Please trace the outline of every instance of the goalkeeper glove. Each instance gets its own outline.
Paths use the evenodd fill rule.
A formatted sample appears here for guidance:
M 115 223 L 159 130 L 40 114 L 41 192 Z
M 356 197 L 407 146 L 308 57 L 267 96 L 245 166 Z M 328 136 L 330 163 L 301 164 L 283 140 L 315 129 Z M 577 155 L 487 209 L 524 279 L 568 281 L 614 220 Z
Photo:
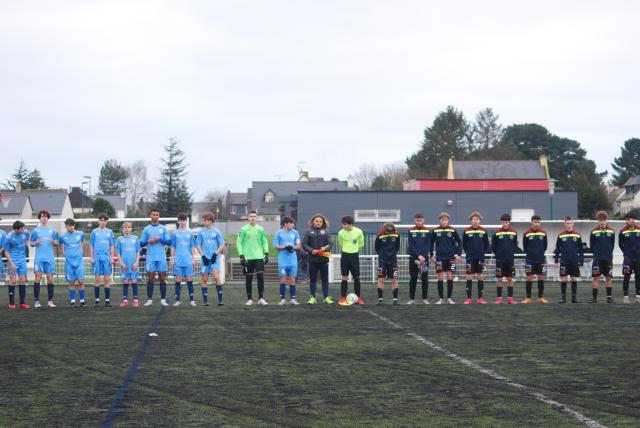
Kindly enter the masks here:
M 240 262 L 242 266 L 247 266 L 247 262 L 244 256 L 241 255 L 240 258 Z
M 210 260 L 205 256 L 207 255 L 202 255 L 201 260 L 202 258 L 202 264 L 205 266 L 209 266 L 210 264 Z
M 211 264 L 217 263 L 216 262 L 218 254 L 214 252 L 211 256 L 210 259 Z
M 285 247 L 285 251 L 286 250 L 290 253 L 291 253 L 295 250 L 293 250 L 293 246 L 292 245 L 288 245 Z

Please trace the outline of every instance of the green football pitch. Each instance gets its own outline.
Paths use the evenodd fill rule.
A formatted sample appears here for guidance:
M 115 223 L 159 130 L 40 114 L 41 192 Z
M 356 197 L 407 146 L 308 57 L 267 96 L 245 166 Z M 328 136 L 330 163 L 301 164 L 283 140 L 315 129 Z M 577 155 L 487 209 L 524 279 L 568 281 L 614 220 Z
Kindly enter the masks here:
M 244 284 L 225 285 L 225 306 L 160 308 L 157 299 L 152 307 L 118 309 L 120 289 L 113 289 L 114 308 L 68 307 L 63 287 L 56 288 L 58 308 L 8 311 L 6 287 L 0 287 L 0 426 L 329 426 L 487 426 L 581 426 L 638 427 L 640 421 L 640 304 L 621 305 L 620 284 L 614 284 L 618 304 L 557 305 L 558 284 L 546 284 L 551 305 L 484 306 L 444 305 L 391 306 L 387 288 L 385 305 L 376 307 L 374 286 L 364 285 L 365 306 L 344 308 L 324 305 L 277 306 L 277 284 L 267 284 L 268 307 L 244 307 Z M 590 298 L 590 287 L 582 281 L 579 298 L 584 302 Z M 454 298 L 461 303 L 465 286 L 458 281 Z M 407 301 L 407 285 L 401 283 L 401 302 Z M 302 285 L 299 292 L 300 301 L 306 301 L 307 287 Z M 516 297 L 521 301 L 523 285 L 518 283 Z M 489 286 L 487 294 L 493 302 L 494 287 Z M 93 303 L 91 287 L 87 288 L 88 302 Z M 196 302 L 201 303 L 200 289 L 196 286 Z M 433 303 L 434 283 L 429 291 Z M 334 298 L 339 286 L 332 285 Z M 214 287 L 209 298 L 215 302 Z

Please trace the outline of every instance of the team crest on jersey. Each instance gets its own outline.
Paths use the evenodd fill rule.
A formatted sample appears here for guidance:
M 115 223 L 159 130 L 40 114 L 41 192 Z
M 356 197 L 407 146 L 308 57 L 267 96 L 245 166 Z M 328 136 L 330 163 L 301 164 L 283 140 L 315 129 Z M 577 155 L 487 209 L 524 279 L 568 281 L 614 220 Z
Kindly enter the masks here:
M 325 230 L 321 230 L 320 233 L 321 234 L 323 235 L 327 232 Z

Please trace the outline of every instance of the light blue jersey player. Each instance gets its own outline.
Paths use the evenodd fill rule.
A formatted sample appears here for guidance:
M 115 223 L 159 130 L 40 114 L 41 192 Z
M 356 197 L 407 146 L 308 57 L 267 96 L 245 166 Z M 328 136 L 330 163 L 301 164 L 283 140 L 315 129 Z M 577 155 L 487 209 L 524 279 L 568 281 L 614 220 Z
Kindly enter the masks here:
M 112 231 L 106 227 L 109 218 L 104 212 L 98 215 L 98 229 L 94 229 L 90 235 L 90 261 L 93 266 L 93 273 L 95 277 L 94 288 L 95 306 L 98 306 L 100 302 L 100 280 L 102 276 L 105 291 L 105 307 L 111 307 L 110 298 L 110 293 L 113 255 L 114 253 L 115 237 Z
M 20 309 L 29 309 L 29 305 L 25 303 L 26 287 L 27 274 L 26 257 L 27 246 L 29 242 L 29 233 L 25 228 L 25 224 L 20 221 L 14 221 L 12 228 L 13 230 L 7 236 L 4 243 L 4 247 L 9 267 L 10 284 L 8 288 L 9 290 L 9 309 L 15 309 L 15 302 L 14 298 L 16 281 L 18 282 L 20 299 Z
M 201 283 L 204 305 L 208 307 L 208 283 L 209 275 L 213 275 L 216 285 L 216 289 L 218 297 L 218 306 L 224 305 L 222 279 L 220 275 L 222 259 L 222 255 L 225 249 L 225 241 L 220 231 L 213 226 L 215 222 L 215 216 L 209 212 L 202 215 L 202 222 L 204 226 L 198 233 L 196 241 L 196 248 L 202 259 L 201 270 Z
M 166 299 L 166 293 L 167 289 L 166 284 L 167 262 L 166 250 L 165 246 L 170 245 L 171 241 L 169 234 L 165 226 L 159 223 L 160 213 L 157 209 L 153 209 L 150 214 L 150 224 L 144 228 L 140 240 L 141 247 L 146 247 L 146 271 L 148 275 L 147 290 L 147 295 L 148 299 L 144 306 L 151 306 L 155 282 L 157 276 L 160 284 L 161 298 L 160 302 L 162 306 L 168 306 Z
M 132 234 L 132 225 L 129 221 L 122 224 L 123 235 L 116 240 L 115 248 L 115 252 L 117 256 L 121 271 L 121 278 L 123 282 L 123 300 L 119 307 L 124 308 L 128 307 L 128 298 L 129 286 L 131 283 L 133 294 L 133 307 L 139 307 L 138 292 L 138 282 L 140 271 L 139 267 L 141 247 L 139 238 Z
M 69 218 L 65 220 L 66 232 L 59 236 L 59 242 L 62 253 L 65 258 L 65 273 L 66 279 L 69 284 L 69 297 L 71 306 L 75 306 L 76 302 L 76 282 L 79 289 L 79 294 L 80 306 L 85 306 L 85 273 L 82 247 L 85 236 L 83 232 L 74 230 L 76 223 L 74 219 Z
M 0 256 L 2 256 L 2 264 L 0 267 L 0 285 L 4 285 L 5 281 L 5 265 L 3 253 L 4 244 L 6 240 L 6 233 L 4 230 L 0 230 Z
M 301 242 L 299 234 L 294 228 L 295 224 L 292 218 L 285 216 L 282 220 L 282 228 L 276 233 L 272 246 L 278 250 L 278 268 L 280 279 L 280 295 L 281 299 L 279 305 L 286 305 L 286 292 L 287 276 L 289 280 L 291 304 L 298 305 L 296 298 L 296 280 L 298 265 L 297 252 L 301 247 Z
M 181 305 L 180 297 L 181 293 L 181 281 L 186 278 L 188 290 L 190 306 L 196 306 L 194 299 L 194 295 L 193 278 L 195 266 L 195 239 L 192 231 L 187 228 L 187 223 L 188 219 L 186 214 L 180 213 L 177 218 L 178 222 L 178 228 L 173 234 L 171 238 L 171 254 L 170 265 L 173 271 L 175 278 L 175 302 L 173 306 L 177 307 Z
M 54 284 L 55 262 L 53 246 L 57 245 L 58 237 L 58 233 L 52 228 L 47 225 L 51 215 L 47 210 L 42 210 L 38 213 L 39 225 L 31 232 L 30 241 L 30 245 L 37 248 L 34 263 L 34 308 L 41 308 L 39 300 L 40 290 L 40 285 L 43 272 L 46 276 L 47 281 L 48 303 L 48 307 L 55 308 L 56 306 L 53 301 L 54 291 Z

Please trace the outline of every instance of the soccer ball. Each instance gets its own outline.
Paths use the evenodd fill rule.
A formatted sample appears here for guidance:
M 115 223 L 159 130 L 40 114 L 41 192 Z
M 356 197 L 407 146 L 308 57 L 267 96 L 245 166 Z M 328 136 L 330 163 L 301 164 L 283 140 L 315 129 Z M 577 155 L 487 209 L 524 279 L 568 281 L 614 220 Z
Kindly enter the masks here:
M 346 298 L 348 304 L 352 305 L 358 302 L 358 296 L 354 293 L 349 293 Z

